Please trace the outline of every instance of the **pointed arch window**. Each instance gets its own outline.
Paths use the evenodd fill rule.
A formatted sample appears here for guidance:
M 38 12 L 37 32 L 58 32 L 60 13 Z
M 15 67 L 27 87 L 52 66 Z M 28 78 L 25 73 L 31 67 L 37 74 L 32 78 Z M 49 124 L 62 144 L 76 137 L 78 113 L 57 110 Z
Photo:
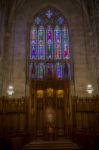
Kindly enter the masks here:
M 38 77 L 37 75 L 38 79 L 43 79 L 44 75 L 44 71 L 45 67 L 44 69 L 44 63 L 39 63 L 38 66 Z
M 35 78 L 42 79 L 50 72 L 51 75 L 52 73 L 52 76 L 57 76 L 57 79 L 61 79 L 65 77 L 64 72 L 64 61 L 66 61 L 70 58 L 69 45 L 69 32 L 67 23 L 65 17 L 57 10 L 51 7 L 47 7 L 39 12 L 34 18 L 33 21 L 33 23 L 30 34 L 30 58 L 31 62 L 35 62 L 36 60 L 37 66 L 36 64 L 37 74 L 38 74 Z
M 42 27 L 41 25 L 38 29 L 38 59 L 44 59 L 45 57 L 45 33 L 43 25 Z
M 69 57 L 69 43 L 68 30 L 65 25 L 64 27 L 63 25 L 62 30 L 62 49 L 63 55 L 63 59 L 68 59 Z
M 47 63 L 46 66 L 46 76 L 50 77 L 51 75 L 51 77 L 54 76 L 54 67 L 53 63 Z
M 52 59 L 53 57 L 53 31 L 51 26 L 48 26 L 46 30 L 46 58 L 48 59 Z
M 62 54 L 61 43 L 61 28 L 58 26 L 56 26 L 54 30 L 54 55 L 55 59 L 61 59 L 62 58 Z
M 34 25 L 31 30 L 30 37 L 30 59 L 36 59 L 37 57 L 37 29 Z
M 60 79 L 63 77 L 63 69 L 62 71 L 63 66 L 62 68 L 62 63 L 58 62 L 56 64 L 56 77 Z

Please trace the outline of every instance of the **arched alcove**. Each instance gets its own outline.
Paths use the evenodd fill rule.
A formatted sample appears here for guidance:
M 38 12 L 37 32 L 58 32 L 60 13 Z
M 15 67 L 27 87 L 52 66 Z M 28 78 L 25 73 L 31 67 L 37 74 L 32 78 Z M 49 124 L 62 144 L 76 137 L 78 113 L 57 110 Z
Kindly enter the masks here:
M 70 60 L 69 39 L 69 31 L 67 21 L 63 15 L 56 9 L 52 7 L 49 6 L 44 9 L 40 10 L 34 17 L 32 22 L 30 33 L 30 42 L 29 65 L 29 73 L 30 91 L 31 103 L 30 105 L 33 118 L 31 118 L 31 123 L 32 121 L 31 128 L 33 129 L 33 133 L 34 137 L 39 138 L 41 138 L 49 140 L 54 140 L 63 138 L 67 138 L 68 135 L 69 137 L 71 122 L 71 118 L 70 111 L 71 113 L 70 98 L 70 65 L 69 58 Z M 70 115 L 68 118 L 68 114 Z M 70 124 L 69 126 L 67 125 Z

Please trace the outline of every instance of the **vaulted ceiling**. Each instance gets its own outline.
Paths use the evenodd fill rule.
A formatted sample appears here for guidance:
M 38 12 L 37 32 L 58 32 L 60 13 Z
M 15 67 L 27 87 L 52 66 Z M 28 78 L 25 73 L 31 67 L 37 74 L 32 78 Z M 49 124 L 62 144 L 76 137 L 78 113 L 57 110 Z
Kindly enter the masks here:
M 6 7 L 7 12 L 6 10 L 7 18 L 6 20 L 7 22 L 9 25 L 15 13 L 15 11 L 21 9 L 24 4 L 27 0 L 0 0 L 1 6 L 0 4 L 1 8 L 0 9 L 2 9 Z M 99 1 L 97 0 L 75 0 L 75 1 L 78 6 L 78 7 L 83 8 L 83 10 L 85 14 L 88 18 L 89 20 L 90 14 L 90 10 L 89 12 L 92 2 L 93 4 L 93 1 L 97 3 Z M 39 3 L 39 0 L 38 1 Z M 74 3 L 74 0 L 73 1 Z

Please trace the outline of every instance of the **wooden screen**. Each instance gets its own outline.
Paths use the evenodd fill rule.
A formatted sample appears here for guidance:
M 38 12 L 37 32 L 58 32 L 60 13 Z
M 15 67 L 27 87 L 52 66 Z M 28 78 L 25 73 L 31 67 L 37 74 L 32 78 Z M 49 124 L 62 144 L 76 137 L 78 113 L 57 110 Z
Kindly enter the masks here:
M 63 138 L 67 137 L 68 131 L 69 133 L 68 125 L 70 121 L 70 117 L 68 117 L 68 113 L 70 109 L 69 97 L 68 80 L 66 85 L 66 79 L 65 81 L 61 81 L 63 80 L 57 82 L 57 80 L 46 80 L 44 81 L 32 81 L 31 84 L 30 92 L 31 94 L 31 109 L 33 113 L 32 123 L 31 128 L 33 127 L 33 133 L 34 137 L 52 140 L 55 140 L 59 138 Z

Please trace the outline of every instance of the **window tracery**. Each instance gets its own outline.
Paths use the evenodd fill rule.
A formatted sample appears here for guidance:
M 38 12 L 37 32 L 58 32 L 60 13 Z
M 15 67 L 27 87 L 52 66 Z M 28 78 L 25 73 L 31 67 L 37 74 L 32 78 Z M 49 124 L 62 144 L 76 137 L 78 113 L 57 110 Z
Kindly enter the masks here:
M 58 11 L 50 7 L 41 11 L 35 16 L 33 21 L 33 25 L 31 29 L 30 36 L 30 60 L 35 63 L 35 61 L 39 63 L 36 64 L 37 71 L 36 78 L 41 79 L 42 79 L 46 76 L 51 76 L 51 77 L 55 76 L 56 78 L 61 79 L 65 77 L 64 73 L 64 71 L 66 75 L 66 70 L 68 73 L 68 69 L 64 68 L 66 61 L 70 58 L 69 49 L 69 38 L 68 27 L 65 19 L 63 15 Z

